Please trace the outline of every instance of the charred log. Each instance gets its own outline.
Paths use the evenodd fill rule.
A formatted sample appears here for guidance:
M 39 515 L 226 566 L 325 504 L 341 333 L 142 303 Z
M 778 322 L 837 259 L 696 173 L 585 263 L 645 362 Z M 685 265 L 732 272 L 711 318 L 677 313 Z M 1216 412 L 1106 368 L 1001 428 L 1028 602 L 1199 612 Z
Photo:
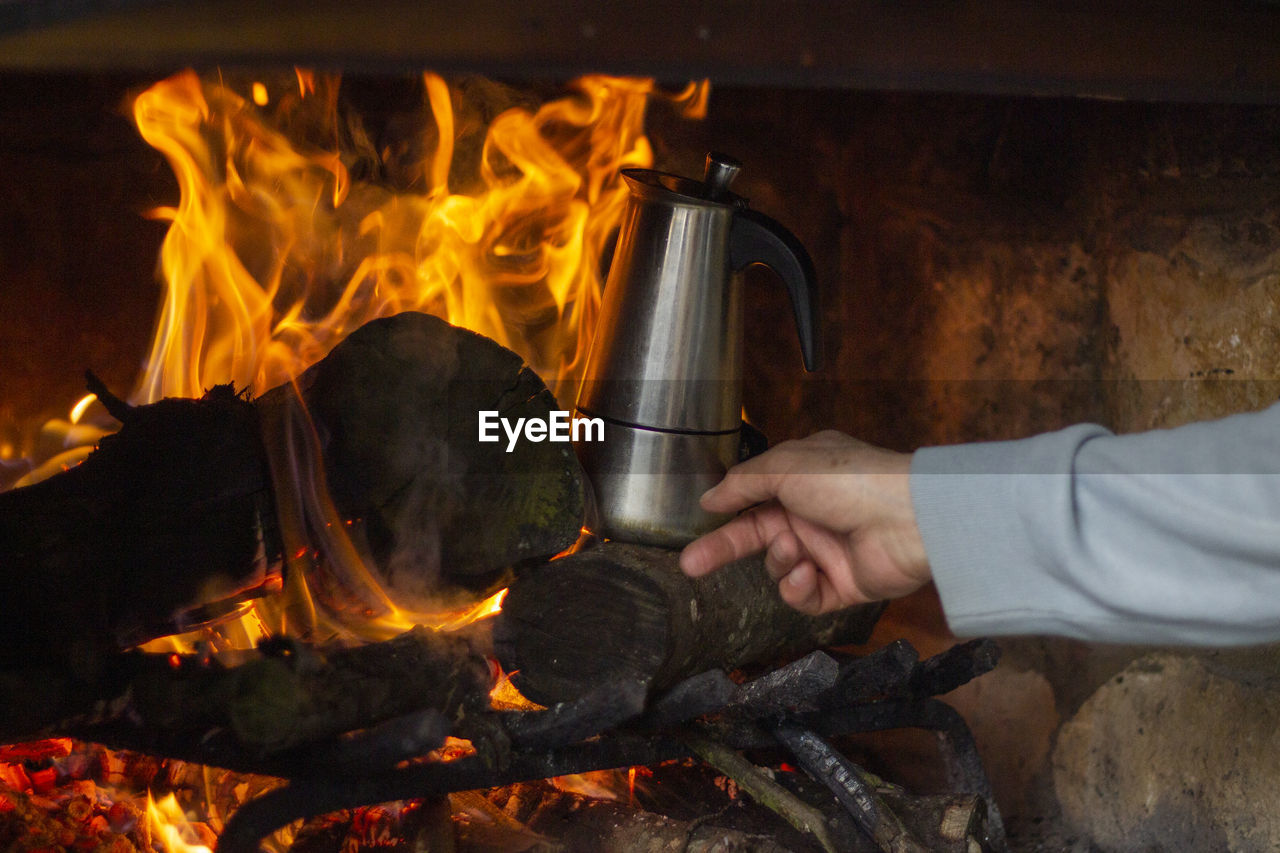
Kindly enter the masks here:
M 1000 660 L 1001 650 L 991 638 L 977 638 L 954 646 L 920 663 L 912 673 L 908 686 L 908 694 L 912 699 L 945 694 L 994 669 Z
M 895 813 L 884 804 L 864 772 L 826 742 L 808 730 L 789 724 L 777 726 L 774 734 L 789 750 L 808 774 L 828 787 L 838 801 L 854 819 L 860 829 L 885 853 L 926 853 L 926 849 Z
M 502 665 L 524 695 L 543 704 L 572 699 L 621 674 L 631 674 L 661 690 L 697 673 L 795 656 L 820 646 L 864 642 L 881 610 L 876 604 L 815 618 L 797 612 L 783 603 L 758 559 L 741 560 L 706 578 L 691 580 L 679 571 L 676 552 L 636 545 L 607 543 L 523 572 L 513 584 L 494 627 L 495 650 Z
M 513 352 L 487 338 L 425 314 L 408 312 L 366 323 L 294 382 L 271 390 L 258 399 L 288 554 L 302 555 L 328 540 L 328 524 L 339 524 L 400 607 L 424 609 L 435 604 L 442 578 L 484 575 L 525 560 L 544 559 L 566 549 L 578 539 L 583 519 L 584 489 L 581 469 L 569 444 L 506 439 L 499 428 L 496 442 L 478 441 L 479 413 L 491 412 L 514 423 L 519 418 L 547 419 L 559 405 L 536 374 Z M 350 604 L 360 596 L 336 565 L 323 580 Z M 315 492 L 331 498 L 332 516 L 310 502 Z M 314 570 L 310 557 L 297 557 L 297 569 Z
M 90 684 L 48 671 L 36 697 L 20 686 L 25 672 L 0 673 L 0 739 L 14 741 L 67 734 L 111 746 L 270 775 L 298 776 L 319 771 L 351 770 L 354 764 L 386 760 L 378 769 L 434 748 L 445 735 L 485 712 L 490 674 L 486 660 L 472 654 L 464 640 L 417 628 L 387 642 L 327 651 L 288 644 L 232 668 L 193 656 L 128 653 L 110 659 L 102 677 Z M 361 729 L 347 741 L 334 739 Z
M 577 540 L 583 516 L 584 486 L 577 460 L 567 443 L 477 441 L 478 412 L 491 411 L 505 418 L 547 418 L 557 407 L 552 395 L 519 356 L 493 341 L 425 314 L 407 313 L 365 324 L 293 383 L 275 388 L 251 403 L 228 385 L 215 387 L 200 400 L 170 399 L 131 408 L 93 378 L 89 380 L 124 426 L 78 466 L 36 485 L 0 494 L 0 670 L 51 665 L 93 681 L 103 660 L 123 649 L 224 614 L 237 601 L 279 586 L 282 564 L 302 576 L 333 614 L 363 621 L 388 609 L 384 592 L 402 609 L 436 609 L 449 582 L 552 556 Z M 370 570 L 381 590 L 372 596 L 364 579 Z
M 529 829 L 558 840 L 568 853 L 625 853 L 668 850 L 690 853 L 716 853 L 729 850 L 735 853 L 786 853 L 789 849 L 771 837 L 750 834 L 736 829 L 721 827 L 709 821 L 683 821 L 633 807 L 624 803 L 592 799 L 571 794 L 562 794 L 557 797 L 546 797 L 528 822 Z
M 46 662 L 84 674 L 92 673 L 108 653 L 181 628 L 181 619 L 195 619 L 268 584 L 280 561 L 269 479 L 255 407 L 228 386 L 217 386 L 199 400 L 167 399 L 151 405 L 115 410 L 128 421 L 81 464 L 36 485 L 0 494 L 0 670 Z

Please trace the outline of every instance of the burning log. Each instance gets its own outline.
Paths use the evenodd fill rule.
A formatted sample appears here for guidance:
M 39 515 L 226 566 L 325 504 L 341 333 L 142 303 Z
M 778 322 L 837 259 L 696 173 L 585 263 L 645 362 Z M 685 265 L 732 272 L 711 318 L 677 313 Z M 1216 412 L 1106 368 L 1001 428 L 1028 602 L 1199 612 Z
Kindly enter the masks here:
M 252 404 L 228 385 L 215 387 L 199 400 L 169 399 L 135 408 L 94 387 L 123 425 L 79 466 L 36 485 L 0 494 L 0 670 L 52 664 L 93 680 L 105 657 L 158 636 L 180 632 L 228 611 L 233 603 L 281 586 L 281 565 L 303 577 L 331 611 L 367 620 L 394 607 L 418 611 L 439 609 L 441 589 L 454 580 L 488 575 L 522 561 L 548 557 L 572 545 L 580 533 L 584 500 L 582 475 L 569 444 L 521 441 L 512 446 L 477 441 L 477 413 L 487 409 L 509 418 L 547 417 L 557 402 L 519 356 L 496 343 L 425 314 L 407 313 L 367 323 L 291 384 L 272 389 Z
M 881 610 L 880 604 L 858 607 L 814 619 L 785 605 L 757 557 L 739 561 L 706 578 L 691 580 L 679 571 L 676 551 L 610 542 L 522 572 L 514 582 L 494 626 L 496 655 L 521 693 L 544 705 L 580 696 L 597 685 L 629 673 L 660 690 L 707 669 L 725 669 L 792 656 L 820 646 L 864 642 Z
M 328 770 L 381 769 L 436 747 L 444 736 L 478 720 L 486 708 L 490 674 L 487 662 L 471 652 L 467 640 L 418 628 L 388 641 L 350 648 L 319 650 L 282 642 L 231 668 L 196 656 L 127 653 L 107 659 L 104 675 L 91 685 L 52 671 L 40 673 L 35 696 L 22 686 L 32 671 L 0 672 L 0 740 L 8 742 L 55 735 L 70 735 L 108 745 L 262 774 L 291 776 Z M 348 743 L 338 736 L 361 729 Z
M 340 527 L 379 584 L 402 609 L 427 610 L 438 606 L 441 581 L 488 574 L 525 560 L 545 559 L 571 546 L 580 534 L 584 505 L 583 477 L 575 455 L 567 442 L 478 441 L 479 414 L 487 411 L 512 421 L 520 417 L 546 420 L 558 406 L 552 394 L 517 354 L 482 336 L 421 313 L 408 312 L 366 323 L 293 383 L 277 387 L 254 401 L 261 415 L 290 568 L 317 574 L 312 555 L 332 539 L 334 526 Z M 334 553 L 323 554 L 318 587 L 334 591 L 334 607 L 364 608 L 361 586 Z
M 125 424 L 81 464 L 46 481 L 0 495 L 0 670 L 51 660 L 82 674 L 94 672 L 105 654 L 178 629 L 174 617 L 185 612 L 193 619 L 268 583 L 280 561 L 268 471 L 259 437 L 257 409 L 228 386 L 217 386 L 199 400 L 169 399 L 136 408 L 113 401 L 111 406 Z

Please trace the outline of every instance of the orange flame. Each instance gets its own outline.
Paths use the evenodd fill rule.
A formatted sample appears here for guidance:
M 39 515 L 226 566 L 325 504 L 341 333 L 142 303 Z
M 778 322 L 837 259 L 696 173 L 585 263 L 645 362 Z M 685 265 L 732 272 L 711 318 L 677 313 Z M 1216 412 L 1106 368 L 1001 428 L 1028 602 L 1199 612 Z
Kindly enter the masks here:
M 214 841 L 212 834 L 206 827 L 203 834 L 198 829 L 198 824 L 192 823 L 184 813 L 174 794 L 169 793 L 158 801 L 147 795 L 146 819 L 153 847 L 166 853 L 211 853 Z
M 160 322 L 137 397 L 144 403 L 166 396 L 197 396 L 207 387 L 230 380 L 257 393 L 290 379 L 365 321 L 407 310 L 425 311 L 493 338 L 519 353 L 548 383 L 572 379 L 598 306 L 598 262 L 626 199 L 619 169 L 652 164 L 651 149 L 643 133 L 643 112 L 654 87 L 651 81 L 585 76 L 574 84 L 577 94 L 530 109 L 513 107 L 494 117 L 480 143 L 455 114 L 473 122 L 444 79 L 428 73 L 422 79 L 431 122 L 421 141 L 426 150 L 415 191 L 392 193 L 374 182 L 352 180 L 349 164 L 375 170 L 387 161 L 339 109 L 337 77 L 298 72 L 299 89 L 280 94 L 270 116 L 234 91 L 186 72 L 157 84 L 136 98 L 133 115 L 144 139 L 167 157 L 178 179 L 182 198 L 177 207 L 156 209 L 152 215 L 172 221 L 160 258 L 166 289 Z M 705 86 L 696 86 L 675 97 L 696 110 L 705 102 Z M 457 146 L 480 146 L 470 170 Z M 355 139 L 356 152 L 340 150 L 335 141 L 344 136 Z
M 150 213 L 171 222 L 160 253 L 164 295 L 152 348 L 133 400 L 148 403 L 166 396 L 199 396 L 207 387 L 230 381 L 257 394 L 292 379 L 366 321 L 412 309 L 429 313 L 488 336 L 518 353 L 566 403 L 576 386 L 599 301 L 601 258 L 627 198 L 619 170 L 652 165 L 652 152 L 643 130 L 644 109 L 655 92 L 653 81 L 592 76 L 575 80 L 573 94 L 532 108 L 514 105 L 484 125 L 480 119 L 489 107 L 459 97 L 479 91 L 500 102 L 514 99 L 496 84 L 472 81 L 454 86 L 430 72 L 421 78 L 427 118 L 417 138 L 378 151 L 360 121 L 339 98 L 339 78 L 297 69 L 295 83 L 254 78 L 238 88 L 184 72 L 154 85 L 135 98 L 134 117 L 142 137 L 168 159 L 180 187 L 179 203 Z M 405 612 L 383 591 L 361 561 L 330 504 L 320 497 L 308 509 L 326 532 L 321 551 L 359 579 L 370 607 L 366 639 L 382 638 L 420 623 L 451 630 L 497 611 L 492 599 L 461 614 Z M 247 636 L 292 629 L 338 631 L 312 605 L 301 570 L 290 573 L 287 602 L 258 606 L 258 623 L 240 631 Z M 693 116 L 706 109 L 706 83 L 667 97 Z M 315 465 L 316 450 L 300 437 L 296 469 Z M 301 469 L 295 472 L 303 491 L 322 493 Z M 309 555 L 298 553 L 291 560 L 299 568 Z

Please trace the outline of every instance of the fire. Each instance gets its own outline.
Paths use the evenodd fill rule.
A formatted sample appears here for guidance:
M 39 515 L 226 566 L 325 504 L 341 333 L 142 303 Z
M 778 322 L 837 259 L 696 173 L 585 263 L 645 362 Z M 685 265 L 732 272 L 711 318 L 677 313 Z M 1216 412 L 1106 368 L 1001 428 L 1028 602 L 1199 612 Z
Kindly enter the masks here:
M 181 186 L 178 206 L 156 209 L 152 215 L 172 222 L 160 256 L 165 293 L 160 322 L 135 401 L 150 402 L 165 396 L 196 396 L 215 383 L 231 381 L 256 393 L 291 379 L 366 321 L 406 310 L 426 311 L 486 335 L 517 351 L 546 381 L 560 385 L 575 378 L 598 305 L 600 259 L 626 199 L 617 171 L 652 164 L 652 152 L 643 131 L 644 109 L 654 90 L 653 81 L 585 76 L 574 84 L 577 94 L 532 109 L 515 107 L 500 113 L 478 140 L 470 107 L 456 104 L 456 92 L 436 74 L 422 76 L 429 116 L 412 190 L 390 192 L 375 182 L 352 178 L 352 167 L 367 171 L 402 169 L 395 151 L 373 151 L 368 136 L 339 106 L 337 77 L 299 73 L 299 89 L 278 96 L 270 115 L 224 85 L 205 82 L 189 71 L 157 84 L 136 98 L 133 115 L 144 139 L 167 157 Z M 697 110 L 705 100 L 705 86 L 696 86 L 676 97 Z M 349 136 L 356 152 L 338 147 Z
M 186 72 L 158 83 L 136 97 L 133 114 L 141 136 L 167 158 L 179 183 L 179 203 L 150 213 L 171 223 L 160 252 L 164 297 L 150 355 L 132 401 L 146 404 L 165 396 L 197 396 L 213 384 L 231 382 L 256 394 L 289 381 L 366 321 L 408 310 L 424 311 L 488 336 L 517 352 L 564 399 L 574 392 L 599 303 L 601 258 L 627 198 L 619 170 L 652 165 L 652 151 L 642 129 L 646 104 L 657 94 L 653 81 L 592 76 L 575 81 L 573 94 L 541 105 L 504 109 L 483 127 L 479 114 L 488 106 L 459 100 L 460 88 L 429 72 L 421 78 L 426 117 L 419 138 L 377 150 L 361 123 L 340 101 L 338 77 L 299 70 L 294 88 L 259 79 L 243 84 L 244 93 Z M 350 525 L 319 497 L 308 508 L 326 534 L 315 555 L 294 555 L 295 569 L 314 557 L 343 563 L 344 576 L 358 577 L 372 609 L 360 636 L 377 640 L 421 623 L 449 631 L 497 611 L 485 602 L 464 614 L 407 612 L 380 590 L 341 528 Z M 300 571 L 293 571 L 286 601 L 259 608 L 258 617 L 272 633 L 298 629 L 341 634 L 351 627 L 328 624 L 312 603 Z M 707 87 L 704 83 L 668 97 L 691 115 L 705 110 Z M 468 83 L 465 88 L 501 101 L 512 97 L 494 84 Z M 314 457 L 296 460 L 295 478 L 307 485 Z
M 439 620 L 420 623 L 426 627 L 441 631 L 452 631 L 497 614 L 501 611 L 502 602 L 509 590 L 503 589 L 476 604 L 450 614 L 442 614 Z
M 510 710 L 529 711 L 546 710 L 544 706 L 534 702 L 521 694 L 510 678 L 516 673 L 508 673 L 504 671 L 498 662 L 495 660 L 490 663 L 495 670 L 495 675 L 489 695 L 490 706 L 497 710 Z
M 169 793 L 158 801 L 148 794 L 145 814 L 154 847 L 169 853 L 212 853 L 214 838 L 212 832 L 201 824 L 194 824 L 185 815 L 174 794 Z M 203 827 L 202 833 L 197 827 Z
M 185 72 L 158 83 L 137 96 L 132 111 L 141 136 L 166 157 L 178 182 L 178 202 L 149 213 L 170 223 L 160 254 L 163 297 L 148 360 L 130 401 L 141 405 L 168 396 L 199 396 L 209 387 L 229 382 L 256 395 L 294 378 L 364 322 L 410 309 L 430 313 L 493 338 L 521 355 L 565 403 L 571 403 L 599 303 L 601 261 L 626 199 L 619 170 L 653 165 L 642 121 L 650 98 L 665 97 L 693 118 L 705 111 L 708 88 L 703 82 L 674 95 L 657 92 L 652 81 L 591 76 L 574 81 L 573 94 L 532 107 L 494 84 L 472 81 L 454 85 L 429 72 L 422 77 L 424 117 L 418 137 L 378 146 L 340 100 L 338 77 L 298 69 L 290 79 L 255 79 L 238 85 Z M 348 630 L 319 612 L 306 589 L 305 572 L 291 572 L 285 594 L 244 605 L 218 626 L 149 643 L 147 650 L 188 654 L 252 648 L 265 637 L 290 632 L 328 638 Z M 505 589 L 477 603 L 426 613 L 403 610 L 365 570 L 366 598 L 376 604 L 357 639 L 384 639 L 418 624 L 450 632 L 499 612 Z M 188 818 L 172 794 L 145 806 L 146 846 L 169 853 L 208 853 L 220 822 L 212 809 L 209 824 Z M 93 423 L 94 395 L 86 396 L 43 429 L 64 448 L 17 484 L 37 481 L 82 460 L 106 431 Z M 330 539 L 289 554 L 292 565 L 334 555 L 362 570 L 346 531 L 352 523 L 319 498 L 313 507 Z M 95 839 L 134 830 L 134 809 L 119 801 L 106 813 L 86 817 Z M 0 812 L 26 806 L 23 797 L 39 792 L 39 779 L 1 779 Z M 492 699 L 497 707 L 535 708 L 499 673 Z M 72 773 L 72 784 L 86 788 L 94 783 Z M 496 102 L 516 102 L 504 111 L 490 109 Z M 468 100 L 480 91 L 491 103 Z M 104 750 L 103 767 L 116 760 Z
M 92 393 L 84 396 L 73 406 L 69 414 L 69 419 L 72 424 L 78 423 L 90 405 L 97 400 L 97 395 Z

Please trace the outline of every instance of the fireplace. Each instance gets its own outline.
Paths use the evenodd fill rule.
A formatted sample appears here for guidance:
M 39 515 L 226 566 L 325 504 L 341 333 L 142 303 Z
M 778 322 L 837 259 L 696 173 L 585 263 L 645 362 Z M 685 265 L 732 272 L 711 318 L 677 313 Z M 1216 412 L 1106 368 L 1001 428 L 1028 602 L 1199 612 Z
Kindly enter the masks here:
M 430 56 L 446 71 L 495 72 L 531 101 L 553 98 L 570 69 L 656 73 L 675 92 L 693 72 L 713 74 L 707 117 L 699 121 L 655 100 L 646 123 L 658 168 L 697 176 L 705 150 L 727 149 L 747 165 L 737 189 L 757 208 L 783 220 L 811 250 L 822 281 L 829 363 L 821 373 L 804 377 L 791 331 L 776 332 L 786 298 L 753 270 L 748 286 L 747 414 L 773 442 L 831 426 L 891 447 L 1021 436 L 1088 419 L 1128 432 L 1263 406 L 1275 399 L 1280 115 L 1268 56 L 1276 11 L 1267 4 L 1241 4 L 1233 21 L 1204 29 L 1194 10 L 1177 13 L 1149 39 L 1107 44 L 1087 38 L 1114 9 L 1038 15 L 1003 6 L 1010 28 L 989 30 L 957 13 L 897 20 L 894 12 L 865 12 L 869 33 L 922 22 L 931 37 L 888 56 L 871 48 L 841 54 L 829 36 L 780 21 L 776 38 L 761 40 L 756 64 L 740 63 L 743 22 L 702 23 L 664 47 L 662 30 L 622 31 L 582 10 L 572 39 L 546 36 L 546 54 L 501 61 L 498 44 L 527 43 L 528 28 L 555 28 L 538 16 L 519 16 L 501 39 L 464 41 L 475 53 L 444 56 L 437 44 L 378 48 L 371 38 L 328 53 L 318 24 L 302 56 L 350 66 L 343 89 L 388 140 L 420 113 L 420 79 L 401 70 Z M 18 479 L 22 457 L 50 453 L 66 432 L 39 434 L 33 425 L 66 417 L 87 366 L 120 392 L 134 387 L 160 298 L 153 273 L 165 227 L 139 214 L 177 199 L 173 175 L 124 118 L 123 100 L 166 74 L 137 70 L 175 57 L 125 33 L 151 28 L 185 46 L 182 59 L 271 62 L 296 55 L 259 30 L 238 53 L 212 19 L 206 48 L 175 40 L 192 25 L 163 3 L 109 9 L 96 25 L 50 17 L 6 36 L 14 48 L 4 91 L 1 351 L 8 379 L 0 399 L 5 485 Z M 1005 640 L 1001 667 L 946 697 L 968 719 L 1017 849 L 1060 849 L 1077 841 L 1120 850 L 1138 843 L 1180 849 L 1265 849 L 1280 836 L 1266 802 L 1267 761 L 1239 757 L 1242 737 L 1269 731 L 1268 690 L 1276 675 L 1271 651 L 1177 655 L 1042 639 Z M 931 734 L 860 735 L 847 748 L 878 773 L 921 793 L 945 790 Z M 889 607 L 864 651 L 906 637 L 925 658 L 952 646 L 934 599 L 925 594 Z M 1081 26 L 1080 51 L 1029 48 L 1070 20 Z M 252 99 L 252 82 L 292 76 L 293 72 L 226 71 Z M 441 821 L 423 808 L 400 821 L 423 829 Z M 38 756 L 13 760 L 37 774 L 58 762 Z M 158 766 L 142 760 L 116 776 L 156 774 Z M 111 22 L 132 14 L 127 32 Z

